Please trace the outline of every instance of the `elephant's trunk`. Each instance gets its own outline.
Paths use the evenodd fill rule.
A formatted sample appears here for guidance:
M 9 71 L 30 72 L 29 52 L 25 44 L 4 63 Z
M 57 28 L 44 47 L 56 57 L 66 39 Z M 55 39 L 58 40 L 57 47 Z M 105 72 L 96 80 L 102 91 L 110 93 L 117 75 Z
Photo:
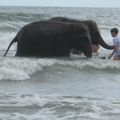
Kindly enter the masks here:
M 103 40 L 102 36 L 99 42 L 100 45 L 104 48 L 109 49 L 107 50 L 111 50 L 115 47 L 113 46 L 107 45 L 107 43 Z

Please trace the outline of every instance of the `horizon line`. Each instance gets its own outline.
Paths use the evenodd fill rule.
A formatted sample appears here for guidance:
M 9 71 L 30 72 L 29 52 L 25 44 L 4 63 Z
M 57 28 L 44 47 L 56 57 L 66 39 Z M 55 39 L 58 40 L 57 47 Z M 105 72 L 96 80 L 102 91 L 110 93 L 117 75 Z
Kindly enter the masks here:
M 111 7 L 107 6 L 103 6 L 105 7 L 99 6 L 96 7 L 92 6 L 49 6 L 41 5 L 43 6 L 35 5 L 0 5 L 0 7 L 51 7 L 55 8 L 56 7 L 63 8 L 67 7 L 65 8 L 112 8 L 112 9 L 116 8 L 120 8 L 120 7 L 113 7 L 109 6 Z

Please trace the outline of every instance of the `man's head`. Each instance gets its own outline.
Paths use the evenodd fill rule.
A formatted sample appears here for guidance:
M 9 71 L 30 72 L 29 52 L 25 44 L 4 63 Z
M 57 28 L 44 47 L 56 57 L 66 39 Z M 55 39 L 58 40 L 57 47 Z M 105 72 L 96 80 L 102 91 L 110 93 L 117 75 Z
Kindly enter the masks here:
M 112 27 L 111 32 L 112 37 L 116 37 L 119 31 L 117 28 L 113 28 Z

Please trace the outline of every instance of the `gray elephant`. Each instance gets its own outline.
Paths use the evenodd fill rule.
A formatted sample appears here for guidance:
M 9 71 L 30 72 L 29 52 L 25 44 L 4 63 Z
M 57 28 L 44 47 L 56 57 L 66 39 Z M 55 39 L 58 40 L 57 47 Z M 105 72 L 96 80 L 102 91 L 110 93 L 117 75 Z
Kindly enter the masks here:
M 101 45 L 102 47 L 110 50 L 113 49 L 113 46 L 111 46 L 107 45 L 100 34 L 100 31 L 96 23 L 97 22 L 95 22 L 91 20 L 86 20 L 84 21 L 73 19 L 62 17 L 54 17 L 49 20 L 56 21 L 65 22 L 72 23 L 76 23 L 81 25 L 82 23 L 83 26 L 87 26 L 89 29 L 90 34 L 92 43 L 93 44 L 97 46 Z
M 90 34 L 88 29 L 89 28 L 81 24 L 76 23 L 76 24 L 71 23 L 67 23 L 55 21 L 46 20 L 48 21 L 40 21 L 32 23 L 26 25 L 20 30 L 16 36 L 12 41 L 9 46 L 4 56 L 6 55 L 9 49 L 14 42 L 17 42 L 17 49 L 16 56 L 33 57 L 66 57 L 70 55 L 71 48 L 72 49 L 74 49 L 82 51 L 87 57 L 92 57 L 92 52 Z

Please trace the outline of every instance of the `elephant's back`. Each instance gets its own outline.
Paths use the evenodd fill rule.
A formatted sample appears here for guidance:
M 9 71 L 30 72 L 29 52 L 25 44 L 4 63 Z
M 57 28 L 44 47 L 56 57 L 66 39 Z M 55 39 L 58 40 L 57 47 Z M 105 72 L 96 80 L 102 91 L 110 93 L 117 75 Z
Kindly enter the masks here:
M 47 35 L 47 33 L 52 34 L 58 34 L 63 32 L 69 29 L 69 25 L 71 25 L 69 23 L 65 23 L 57 21 L 39 21 L 37 22 L 31 23 L 23 27 L 25 28 L 22 29 L 26 29 L 25 30 L 30 32 L 30 31 L 34 32 L 33 31 L 37 33 L 38 32 L 46 33 Z

